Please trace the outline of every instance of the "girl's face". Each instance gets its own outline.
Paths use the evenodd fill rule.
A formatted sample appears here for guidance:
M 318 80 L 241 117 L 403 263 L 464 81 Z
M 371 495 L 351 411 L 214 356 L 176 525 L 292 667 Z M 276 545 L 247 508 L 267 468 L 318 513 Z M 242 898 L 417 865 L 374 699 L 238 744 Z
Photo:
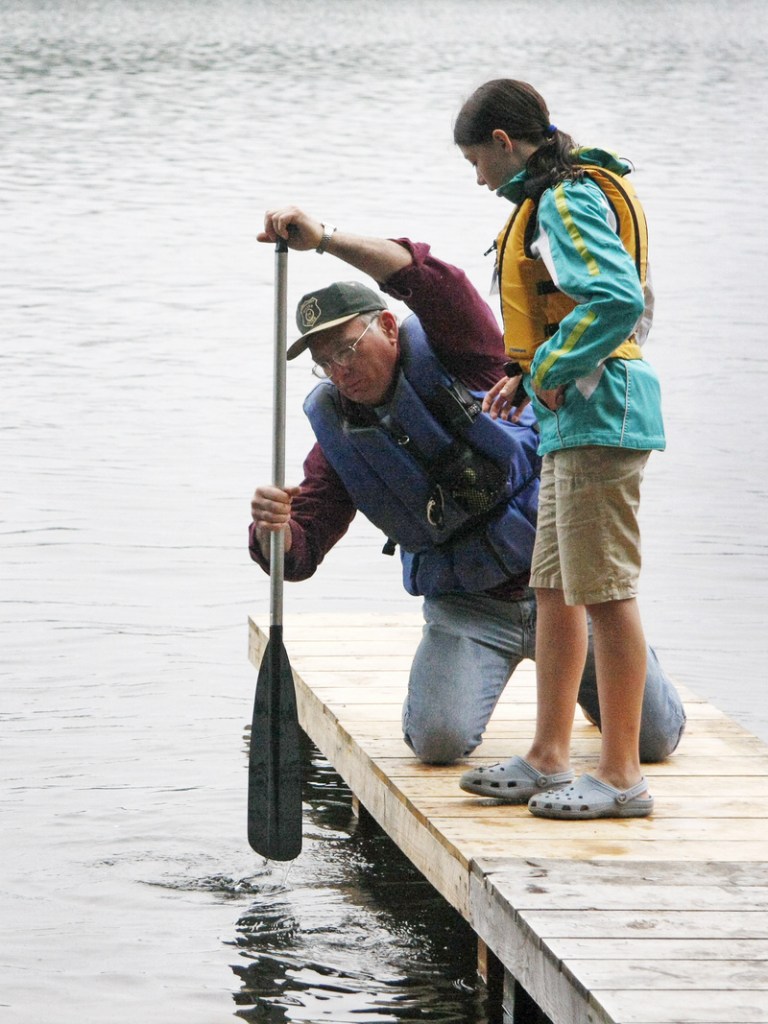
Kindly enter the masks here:
M 493 132 L 491 140 L 485 143 L 459 147 L 466 160 L 472 165 L 476 172 L 477 184 L 494 191 L 499 188 L 523 169 L 529 153 L 524 156 L 521 152 L 521 144 L 516 140 L 510 139 L 506 132 L 497 129 Z

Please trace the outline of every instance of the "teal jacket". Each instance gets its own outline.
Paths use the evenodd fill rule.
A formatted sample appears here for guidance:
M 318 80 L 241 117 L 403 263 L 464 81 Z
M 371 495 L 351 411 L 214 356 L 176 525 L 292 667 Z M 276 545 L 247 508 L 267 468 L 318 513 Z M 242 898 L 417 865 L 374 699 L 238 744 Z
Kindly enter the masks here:
M 524 383 L 532 401 L 541 429 L 540 454 L 566 448 L 593 445 L 649 450 L 665 448 L 658 377 L 645 359 L 607 358 L 634 330 L 640 343 L 645 339 L 652 319 L 653 297 L 649 286 L 643 289 L 633 261 L 615 231 L 615 218 L 603 191 L 589 178 L 562 182 L 544 191 L 538 203 L 536 227 L 530 251 L 544 262 L 554 285 L 577 303 L 575 309 L 561 320 L 558 329 L 536 351 Z M 580 162 L 603 167 L 622 175 L 629 173 L 629 165 L 601 149 L 579 150 Z M 566 385 L 564 404 L 555 412 L 550 411 L 533 394 L 532 381 L 540 390 Z M 528 172 L 522 171 L 499 189 L 497 194 L 517 204 L 525 200 L 524 185 Z

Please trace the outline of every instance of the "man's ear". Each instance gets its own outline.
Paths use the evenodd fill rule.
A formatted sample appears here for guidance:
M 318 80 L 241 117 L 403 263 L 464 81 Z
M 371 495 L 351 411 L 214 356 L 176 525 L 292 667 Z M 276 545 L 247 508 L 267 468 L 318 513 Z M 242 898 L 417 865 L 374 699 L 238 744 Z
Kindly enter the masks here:
M 397 320 L 393 313 L 388 310 L 382 310 L 379 316 L 379 323 L 386 336 L 391 340 L 396 341 L 399 335 L 399 328 Z

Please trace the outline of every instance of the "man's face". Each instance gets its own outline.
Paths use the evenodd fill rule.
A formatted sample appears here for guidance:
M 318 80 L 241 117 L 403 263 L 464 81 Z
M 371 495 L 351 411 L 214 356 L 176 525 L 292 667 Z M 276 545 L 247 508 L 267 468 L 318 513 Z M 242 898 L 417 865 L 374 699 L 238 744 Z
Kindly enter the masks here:
M 330 363 L 323 368 L 341 393 L 347 398 L 358 403 L 371 406 L 381 404 L 385 398 L 393 382 L 398 355 L 398 328 L 394 315 L 388 311 L 378 313 L 375 320 L 369 326 L 370 314 L 364 314 L 335 328 L 319 333 L 308 348 L 315 363 Z M 333 356 L 357 343 L 354 355 L 344 367 L 333 362 Z

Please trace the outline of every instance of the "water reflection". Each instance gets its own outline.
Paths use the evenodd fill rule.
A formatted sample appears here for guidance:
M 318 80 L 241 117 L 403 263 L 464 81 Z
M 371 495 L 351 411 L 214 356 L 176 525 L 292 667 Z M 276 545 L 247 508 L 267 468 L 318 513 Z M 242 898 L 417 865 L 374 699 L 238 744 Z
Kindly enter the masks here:
M 476 980 L 476 943 L 470 927 L 440 898 L 374 823 L 364 817 L 359 821 L 352 815 L 351 794 L 317 751 L 307 743 L 304 791 L 306 840 L 312 852 L 294 863 L 286 879 L 283 866 L 272 869 L 271 879 L 257 883 L 258 894 L 238 920 L 236 945 L 244 962 L 233 967 L 243 986 L 236 998 L 239 1016 L 248 1021 L 359 1021 L 374 1024 L 418 1019 L 439 1022 L 483 1022 L 484 987 Z

